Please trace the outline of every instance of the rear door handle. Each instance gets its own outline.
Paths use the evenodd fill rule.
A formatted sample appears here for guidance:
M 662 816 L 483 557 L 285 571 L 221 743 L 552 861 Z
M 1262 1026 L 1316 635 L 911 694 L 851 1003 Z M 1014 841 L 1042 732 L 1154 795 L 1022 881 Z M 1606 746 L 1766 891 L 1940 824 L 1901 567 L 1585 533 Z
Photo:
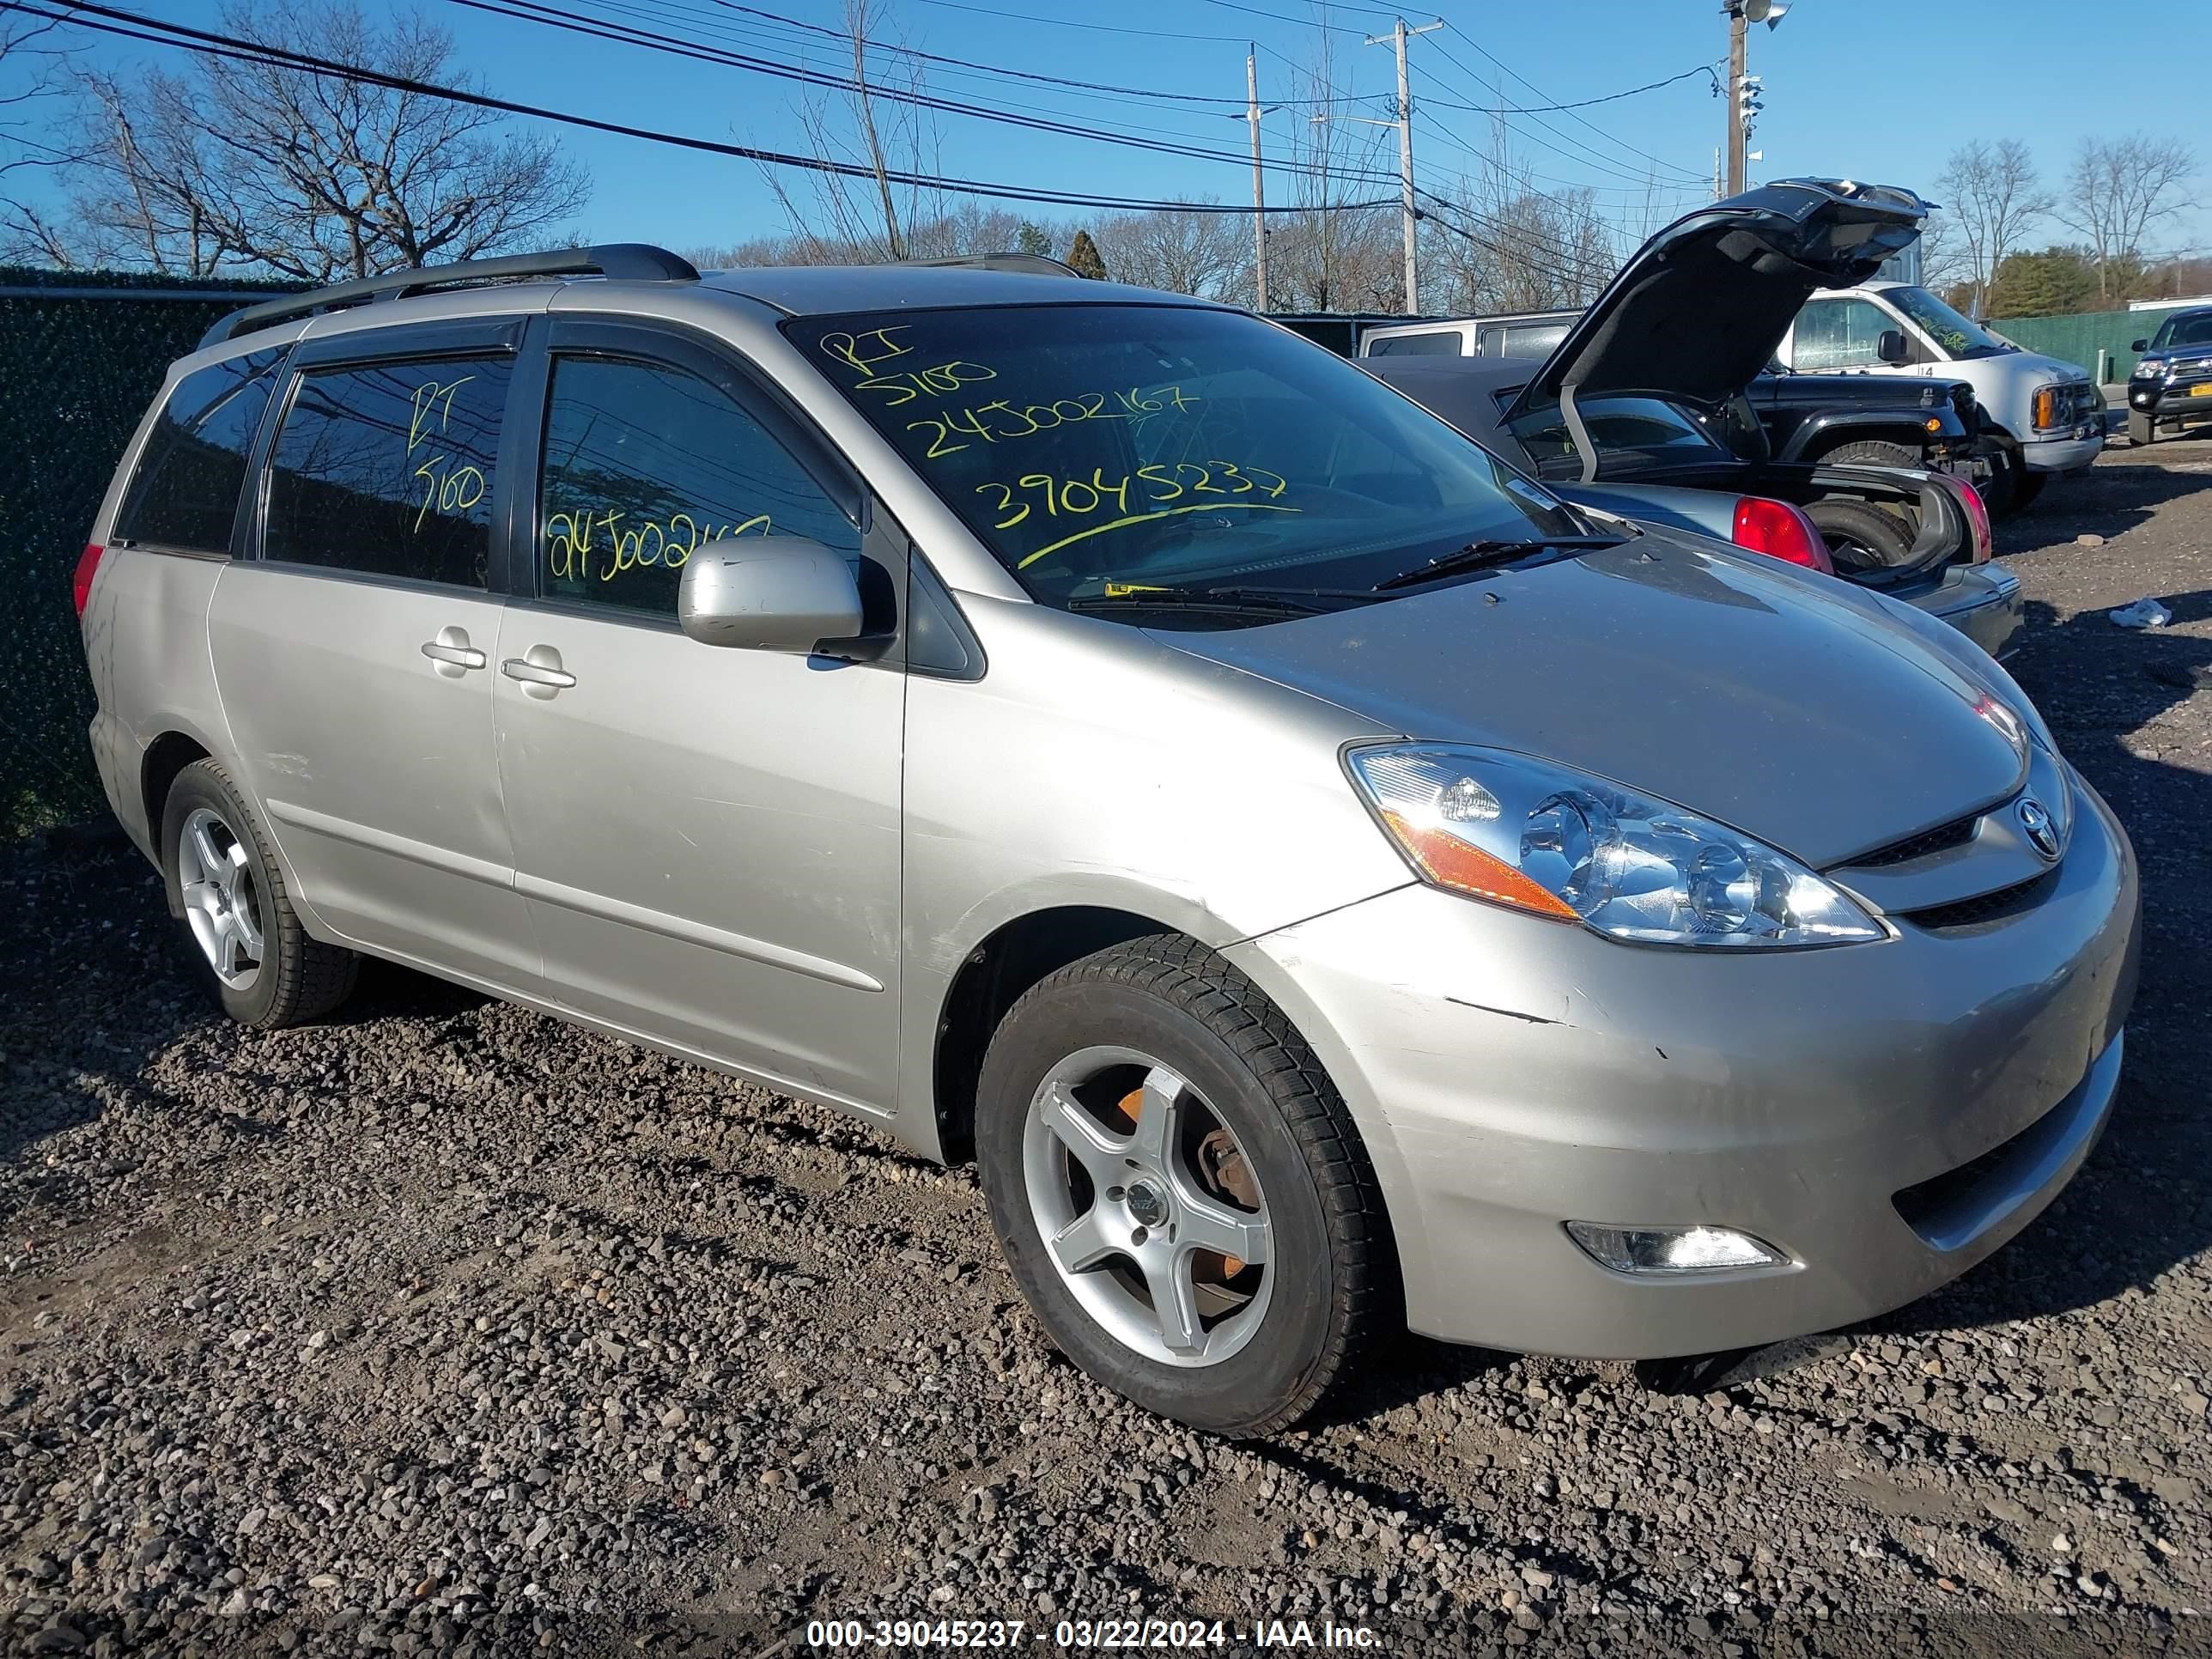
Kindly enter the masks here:
M 465 671 L 483 669 L 489 660 L 484 652 L 471 646 L 465 629 L 450 625 L 441 629 L 434 640 L 421 644 L 421 653 L 437 665 L 437 672 L 448 678 L 458 678 Z
M 555 696 L 561 690 L 576 685 L 576 677 L 563 669 L 558 649 L 543 644 L 532 646 L 522 658 L 507 658 L 501 663 L 502 674 L 521 684 L 526 695 L 543 699 Z

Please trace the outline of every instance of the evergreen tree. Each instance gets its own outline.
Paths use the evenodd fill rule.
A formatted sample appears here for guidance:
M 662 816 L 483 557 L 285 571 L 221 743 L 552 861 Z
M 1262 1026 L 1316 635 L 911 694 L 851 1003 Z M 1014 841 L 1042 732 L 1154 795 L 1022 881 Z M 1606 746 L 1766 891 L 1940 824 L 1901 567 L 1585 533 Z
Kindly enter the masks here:
M 1108 274 L 1102 257 L 1088 230 L 1078 229 L 1071 243 L 1065 262 L 1080 276 L 1097 280 L 1105 280 Z

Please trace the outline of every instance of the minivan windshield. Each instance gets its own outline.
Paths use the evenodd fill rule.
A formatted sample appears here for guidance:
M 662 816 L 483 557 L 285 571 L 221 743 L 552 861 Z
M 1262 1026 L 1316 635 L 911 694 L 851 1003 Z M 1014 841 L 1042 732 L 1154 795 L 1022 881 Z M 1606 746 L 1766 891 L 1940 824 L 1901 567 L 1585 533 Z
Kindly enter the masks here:
M 1207 308 L 1107 302 L 881 313 L 795 319 L 784 330 L 1037 600 L 1060 606 L 1149 593 L 1299 593 L 1364 599 L 1377 583 L 1478 544 L 1505 546 L 1589 532 L 1573 510 L 1446 424 L 1332 353 L 1243 313 Z
M 2010 352 L 2016 349 L 1998 338 L 1924 288 L 1907 286 L 1884 290 L 1884 296 L 1954 359 L 1974 359 Z

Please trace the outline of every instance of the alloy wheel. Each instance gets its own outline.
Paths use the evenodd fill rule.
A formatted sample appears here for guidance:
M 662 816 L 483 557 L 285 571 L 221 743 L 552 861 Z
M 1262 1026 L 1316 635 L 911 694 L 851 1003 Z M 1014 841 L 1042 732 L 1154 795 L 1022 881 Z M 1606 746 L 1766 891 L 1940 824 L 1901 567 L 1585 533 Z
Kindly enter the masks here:
M 250 989 L 259 975 L 264 955 L 264 922 L 253 868 L 239 836 L 218 812 L 200 806 L 189 812 L 179 831 L 177 857 L 178 878 L 185 915 L 195 939 L 219 981 L 234 991 Z
M 1218 1364 L 1244 1347 L 1265 1319 L 1272 1289 L 1273 1237 L 1256 1171 L 1229 1128 L 1188 1080 L 1156 1060 L 1130 1048 L 1094 1046 L 1067 1056 L 1050 1071 L 1035 1092 L 1024 1128 L 1023 1154 L 1027 1198 L 1052 1266 L 1071 1293 L 1097 1323 L 1130 1351 L 1156 1362 L 1184 1368 Z

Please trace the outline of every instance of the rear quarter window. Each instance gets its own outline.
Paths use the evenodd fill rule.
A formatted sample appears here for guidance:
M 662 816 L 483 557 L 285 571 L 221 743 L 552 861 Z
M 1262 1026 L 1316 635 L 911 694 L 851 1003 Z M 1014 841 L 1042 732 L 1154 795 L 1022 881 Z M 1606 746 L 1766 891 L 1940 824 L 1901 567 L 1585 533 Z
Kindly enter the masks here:
M 227 556 L 252 445 L 274 389 L 283 351 L 273 349 L 237 357 L 195 371 L 179 380 L 163 404 L 125 496 L 110 538 L 117 543 Z

